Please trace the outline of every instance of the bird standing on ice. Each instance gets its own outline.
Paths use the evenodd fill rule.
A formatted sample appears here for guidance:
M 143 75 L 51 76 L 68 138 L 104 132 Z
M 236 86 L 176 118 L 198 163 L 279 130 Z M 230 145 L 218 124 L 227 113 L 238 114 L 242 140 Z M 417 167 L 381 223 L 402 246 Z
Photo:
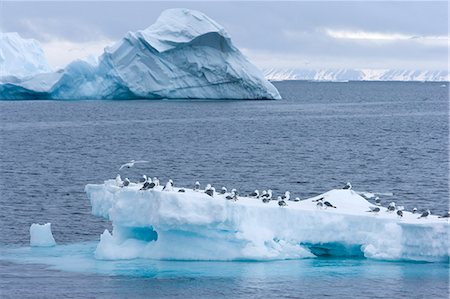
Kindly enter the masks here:
M 248 195 L 251 197 L 259 198 L 259 192 L 260 191 L 256 190 Z
M 366 211 L 368 212 L 372 212 L 376 213 L 380 212 L 380 208 L 378 206 L 376 207 L 369 207 L 370 211 Z
M 347 190 L 351 190 L 352 188 L 352 186 L 350 182 L 345 183 L 347 184 L 341 189 Z
M 115 179 L 116 185 L 120 187 L 124 186 L 123 185 L 123 182 L 121 178 L 120 174 L 118 174 Z
M 163 189 L 163 191 L 173 191 L 173 183 L 172 179 L 169 179 L 169 180 L 166 184 Z
M 126 163 L 122 165 L 120 165 L 122 166 L 118 169 L 121 170 L 124 168 L 130 168 L 134 166 L 135 164 L 142 163 L 147 163 L 150 161 L 138 160 L 140 161 L 132 160 L 131 161 Z
M 194 185 L 194 186 L 193 190 L 196 191 L 198 191 L 200 187 L 200 184 L 197 180 Z
M 418 219 L 423 218 L 427 218 L 431 213 L 429 209 L 428 209 L 422 213 L 421 216 L 418 217 Z
M 288 191 L 284 192 L 286 193 L 280 198 L 285 201 L 289 201 L 290 199 L 290 192 Z

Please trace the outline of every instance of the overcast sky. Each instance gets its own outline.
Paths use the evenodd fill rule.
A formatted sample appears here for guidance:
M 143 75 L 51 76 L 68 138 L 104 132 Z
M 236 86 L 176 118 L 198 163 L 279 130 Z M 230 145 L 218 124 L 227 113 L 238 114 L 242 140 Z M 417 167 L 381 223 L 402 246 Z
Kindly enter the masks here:
M 202 11 L 225 27 L 235 44 L 253 63 L 262 68 L 302 68 L 309 69 L 332 68 L 355 68 L 444 70 L 448 69 L 448 5 L 447 1 L 435 2 L 346 2 L 334 1 L 324 2 L 192 2 L 188 1 L 178 2 L 50 2 L 10 2 L 0 1 L 0 30 L 4 32 L 14 31 L 26 38 L 34 38 L 40 41 L 52 66 L 61 67 L 76 58 L 82 58 L 92 54 L 98 56 L 106 45 L 110 45 L 124 36 L 126 32 L 145 28 L 152 24 L 165 8 L 184 7 Z

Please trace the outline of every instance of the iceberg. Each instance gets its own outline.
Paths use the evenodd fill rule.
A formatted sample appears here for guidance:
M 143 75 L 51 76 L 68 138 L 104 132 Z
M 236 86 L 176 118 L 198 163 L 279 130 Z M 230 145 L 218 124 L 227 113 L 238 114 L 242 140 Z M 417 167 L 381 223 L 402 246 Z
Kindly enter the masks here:
M 35 247 L 51 247 L 56 245 L 56 243 L 51 231 L 51 223 L 47 223 L 42 225 L 40 224 L 33 223 L 30 227 L 30 246 Z
M 225 199 L 229 193 L 210 196 L 203 191 L 175 188 L 171 191 L 166 191 L 160 186 L 147 190 L 140 190 L 143 185 L 139 183 L 131 183 L 126 187 L 119 186 L 115 180 L 108 180 L 101 184 L 89 184 L 84 188 L 92 206 L 92 214 L 110 220 L 113 226 L 112 233 L 105 229 L 96 248 L 95 255 L 98 259 L 125 259 L 140 258 L 182 260 L 271 260 L 278 259 L 311 258 L 318 256 L 352 256 L 383 260 L 434 261 L 449 261 L 449 220 L 432 215 L 425 217 L 404 210 L 402 217 L 382 206 L 379 212 L 369 212 L 376 206 L 352 190 L 332 190 L 311 198 L 298 201 L 288 201 L 286 206 L 280 206 L 275 199 L 264 204 L 261 199 L 237 196 L 237 200 Z M 320 198 L 331 203 L 337 208 L 316 205 Z
M 281 99 L 277 89 L 265 79 L 261 71 L 251 64 L 233 44 L 230 37 L 224 28 L 201 12 L 187 9 L 170 9 L 163 12 L 154 24 L 144 30 L 129 33 L 112 47 L 107 47 L 96 63 L 79 60 L 72 62 L 61 72 L 45 78 L 10 81 L 0 85 L 0 99 L 33 99 L 38 98 L 61 99 L 131 99 L 135 98 L 158 99 Z
M 3 79 L 2 78 L 10 76 L 19 78 L 31 76 L 42 73 L 47 73 L 52 71 L 46 58 L 39 42 L 33 39 L 24 39 L 17 33 L 0 33 L 0 83 Z

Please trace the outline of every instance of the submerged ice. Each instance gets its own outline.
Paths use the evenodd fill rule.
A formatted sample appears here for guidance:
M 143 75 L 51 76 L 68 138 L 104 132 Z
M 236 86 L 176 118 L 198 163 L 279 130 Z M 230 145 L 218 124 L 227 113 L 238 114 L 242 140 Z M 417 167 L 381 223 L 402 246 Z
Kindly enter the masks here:
M 129 33 L 112 47 L 107 47 L 95 64 L 80 60 L 72 62 L 62 71 L 45 76 L 35 77 L 18 80 L 7 81 L 0 85 L 0 99 L 32 99 L 41 98 L 64 99 L 90 99 L 175 98 L 188 99 L 192 98 L 207 99 L 279 99 L 280 95 L 275 87 L 265 79 L 262 73 L 255 66 L 251 64 L 233 44 L 230 37 L 224 28 L 201 12 L 185 9 L 170 9 L 163 12 L 156 22 L 147 29 Z
M 402 217 L 384 207 L 378 212 L 371 212 L 376 207 L 351 189 L 333 190 L 309 199 L 298 201 L 287 201 L 287 206 L 280 206 L 275 199 L 264 204 L 261 199 L 237 196 L 235 200 L 226 200 L 230 193 L 221 194 L 216 191 L 212 197 L 201 191 L 175 188 L 171 191 L 163 191 L 161 185 L 149 190 L 141 190 L 142 183 L 131 183 L 126 187 L 119 187 L 116 180 L 110 180 L 102 184 L 88 184 L 85 189 L 92 206 L 92 214 L 111 220 L 114 231 L 105 230 L 96 249 L 96 257 L 100 259 L 129 259 L 138 257 L 160 259 L 203 260 L 263 260 L 313 257 L 319 255 L 344 256 L 356 256 L 386 260 L 449 261 L 449 221 L 432 215 L 418 219 L 419 215 L 404 211 Z M 327 202 L 336 207 L 318 206 L 318 201 Z

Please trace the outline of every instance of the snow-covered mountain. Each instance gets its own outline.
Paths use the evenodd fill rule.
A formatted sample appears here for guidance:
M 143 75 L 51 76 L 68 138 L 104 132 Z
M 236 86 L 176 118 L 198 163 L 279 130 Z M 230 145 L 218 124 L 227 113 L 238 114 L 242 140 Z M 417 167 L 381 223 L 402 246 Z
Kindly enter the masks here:
M 450 75 L 448 71 L 430 71 L 408 70 L 369 69 L 351 69 L 317 70 L 293 69 L 275 69 L 264 69 L 263 71 L 265 78 L 272 81 L 295 80 L 331 81 L 414 81 L 450 81 Z
M 224 99 L 279 99 L 280 95 L 275 87 L 265 79 L 261 71 L 251 64 L 233 44 L 225 29 L 201 12 L 185 9 L 170 9 L 163 12 L 155 23 L 146 29 L 129 33 L 112 47 L 106 48 L 96 64 L 78 60 L 71 63 L 60 73 L 44 78 L 15 81 L 0 85 L 0 99 L 20 99 L 41 98 L 64 99 L 122 99 L 145 98 L 179 98 Z
M 11 76 L 20 77 L 29 76 L 41 73 L 46 73 L 52 71 L 46 59 L 43 51 L 39 42 L 33 39 L 24 39 L 17 33 L 0 33 L 0 77 Z

